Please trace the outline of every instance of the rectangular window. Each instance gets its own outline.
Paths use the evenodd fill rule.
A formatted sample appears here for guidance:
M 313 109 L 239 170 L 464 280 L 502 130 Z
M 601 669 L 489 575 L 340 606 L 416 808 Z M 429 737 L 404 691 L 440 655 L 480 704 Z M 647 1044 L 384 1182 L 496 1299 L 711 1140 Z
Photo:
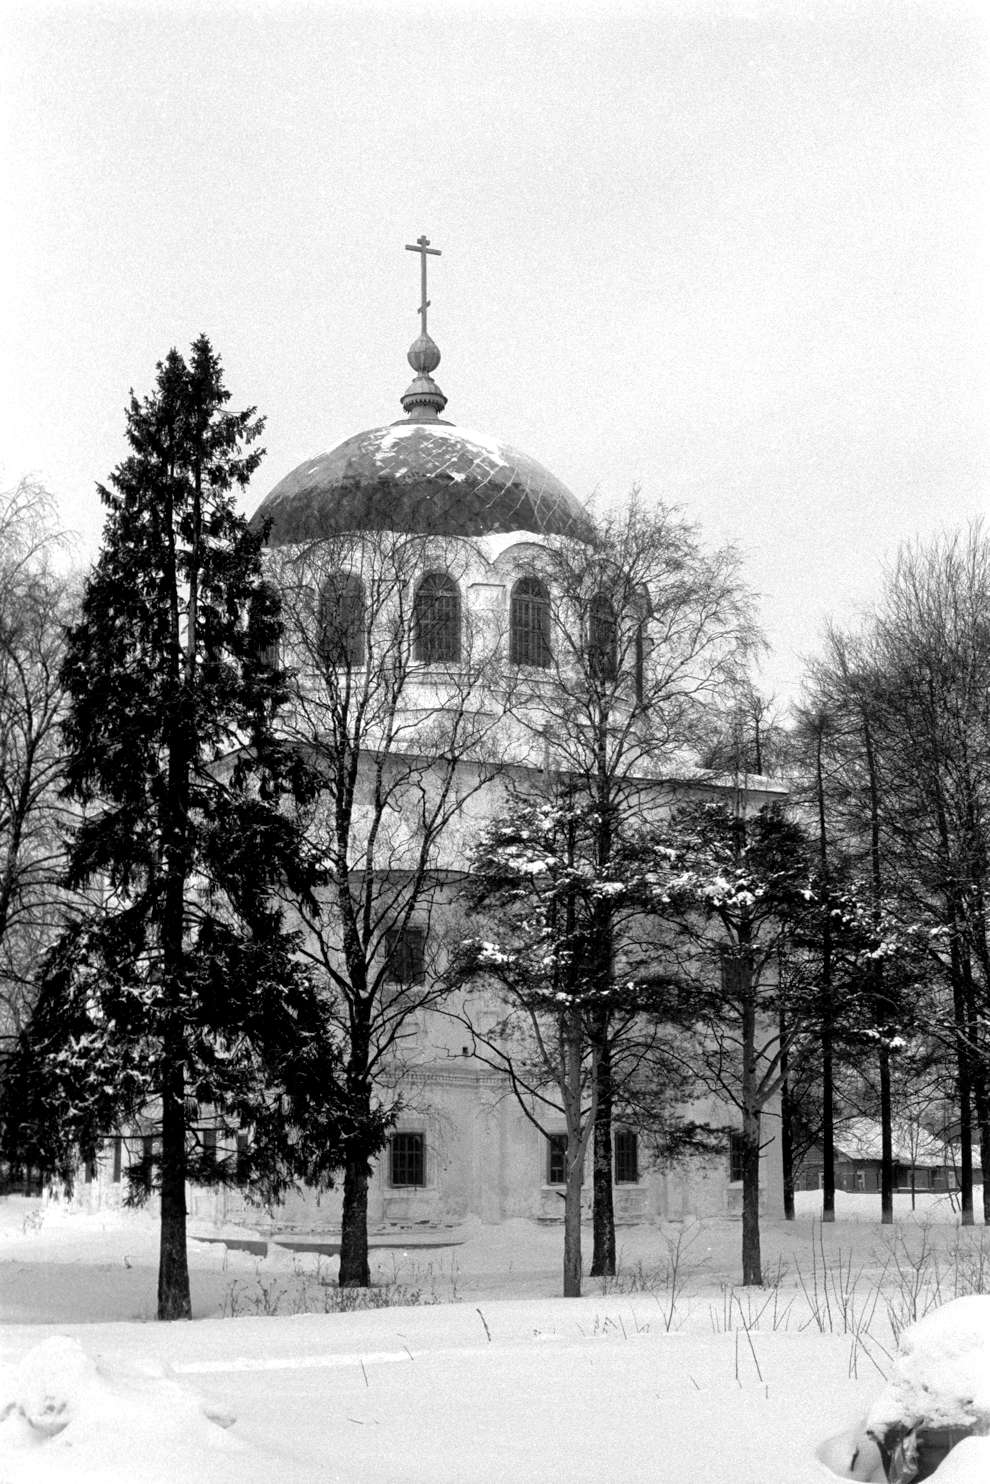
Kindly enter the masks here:
M 567 1138 L 566 1133 L 558 1133 L 548 1136 L 546 1154 L 546 1183 L 552 1185 L 561 1185 L 566 1184 L 566 1170 Z
M 425 982 L 425 930 L 416 926 L 409 926 L 404 929 L 389 930 L 385 935 L 386 971 L 389 982 L 401 985 L 411 985 Z
M 615 1184 L 630 1183 L 637 1183 L 639 1178 L 638 1165 L 638 1143 L 637 1134 L 633 1131 L 620 1129 L 615 1132 L 614 1141 L 614 1180 Z
M 250 1172 L 250 1141 L 248 1132 L 238 1132 L 236 1136 L 236 1180 L 240 1183 L 246 1183 Z
M 423 1187 L 426 1183 L 425 1156 L 425 1135 L 417 1132 L 401 1132 L 392 1135 L 389 1146 L 389 1178 L 391 1186 L 406 1186 Z
M 743 1182 L 743 1143 L 742 1134 L 732 1131 L 729 1136 L 729 1176 L 730 1182 Z
M 113 1183 L 120 1183 L 122 1176 L 123 1140 L 119 1135 L 113 1139 L 113 1155 L 112 1178 Z
M 865 1191 L 866 1187 L 866 1172 L 862 1169 L 857 1169 L 855 1173 L 855 1186 L 858 1191 Z
M 740 999 L 745 997 L 750 987 L 750 968 L 747 960 L 726 947 L 720 949 L 721 987 L 724 994 L 731 999 Z

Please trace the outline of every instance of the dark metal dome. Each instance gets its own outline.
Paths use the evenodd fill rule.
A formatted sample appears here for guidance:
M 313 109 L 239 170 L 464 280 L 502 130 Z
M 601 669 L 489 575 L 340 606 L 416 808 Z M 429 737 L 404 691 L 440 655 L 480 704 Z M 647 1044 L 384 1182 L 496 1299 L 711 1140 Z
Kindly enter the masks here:
M 269 545 L 279 546 L 364 530 L 390 530 L 422 534 L 472 536 L 519 530 L 548 535 L 584 536 L 588 525 L 586 512 L 566 487 L 538 462 L 499 441 L 440 420 L 409 420 L 359 433 L 329 452 L 298 466 L 273 489 L 252 517 L 254 527 L 270 519 Z

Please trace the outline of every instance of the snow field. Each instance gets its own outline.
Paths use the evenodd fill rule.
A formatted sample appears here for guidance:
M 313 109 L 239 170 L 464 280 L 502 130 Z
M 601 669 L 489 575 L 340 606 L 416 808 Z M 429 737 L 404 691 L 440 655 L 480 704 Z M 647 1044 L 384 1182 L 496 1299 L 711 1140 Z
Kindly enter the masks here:
M 498 1481 L 647 1481 L 664 1484 L 825 1484 L 839 1476 L 870 1479 L 864 1452 L 852 1467 L 856 1433 L 871 1410 L 900 1406 L 886 1386 L 933 1385 L 932 1373 L 911 1370 L 932 1347 L 907 1343 L 899 1371 L 882 1282 L 898 1329 L 908 1279 L 942 1299 L 967 1262 L 974 1273 L 989 1233 L 955 1229 L 947 1211 L 899 1212 L 896 1233 L 846 1216 L 824 1231 L 805 1214 L 795 1223 L 765 1223 L 766 1268 L 777 1287 L 738 1290 L 738 1222 L 619 1230 L 621 1277 L 605 1291 L 592 1279 L 582 1300 L 559 1300 L 561 1231 L 524 1222 L 464 1229 L 459 1245 L 437 1248 L 438 1233 L 375 1251 L 376 1280 L 421 1295 L 415 1306 L 327 1314 L 291 1312 L 300 1294 L 334 1293 L 335 1260 L 277 1250 L 263 1261 L 201 1241 L 189 1243 L 196 1314 L 192 1324 L 144 1322 L 154 1302 L 157 1229 L 150 1217 L 48 1211 L 39 1225 L 37 1204 L 7 1199 L 0 1212 L 0 1484 L 164 1484 L 189 1477 L 199 1484 L 417 1484 L 494 1484 Z M 984 1333 L 931 1315 L 928 1322 L 944 1360 L 954 1355 L 962 1387 Z M 935 1475 L 939 1484 L 988 1484 L 987 1439 L 960 1444 Z M 238 1319 L 219 1318 L 234 1283 L 259 1300 Z M 907 1268 L 900 1280 L 890 1252 Z

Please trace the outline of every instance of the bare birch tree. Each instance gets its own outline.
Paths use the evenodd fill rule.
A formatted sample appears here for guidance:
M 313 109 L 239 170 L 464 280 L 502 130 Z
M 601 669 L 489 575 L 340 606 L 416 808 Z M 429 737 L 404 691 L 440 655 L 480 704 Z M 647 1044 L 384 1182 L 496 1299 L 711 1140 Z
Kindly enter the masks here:
M 59 676 L 64 647 L 64 627 L 72 614 L 68 583 L 52 566 L 59 539 L 55 533 L 53 501 L 40 486 L 25 480 L 0 496 L 0 1050 L 8 1051 L 23 1027 L 32 1004 L 35 970 L 60 929 L 69 899 L 62 880 L 66 863 L 64 807 L 59 797 L 65 759 L 59 729 L 63 713 L 63 691 Z
M 275 553 L 269 573 L 283 595 L 288 661 L 296 670 L 294 697 L 285 732 L 312 771 L 318 785 L 302 823 L 324 879 L 316 904 L 297 903 L 305 953 L 321 975 L 330 1013 L 340 1032 L 352 1123 L 345 1150 L 340 1286 L 367 1286 L 369 1162 L 379 1153 L 401 1101 L 396 1089 L 405 1043 L 414 1033 L 421 1013 L 444 993 L 436 912 L 463 871 L 465 841 L 483 794 L 500 770 L 500 729 L 505 697 L 497 614 L 470 612 L 461 595 L 477 554 L 469 542 L 374 532 L 323 540 L 302 549 Z

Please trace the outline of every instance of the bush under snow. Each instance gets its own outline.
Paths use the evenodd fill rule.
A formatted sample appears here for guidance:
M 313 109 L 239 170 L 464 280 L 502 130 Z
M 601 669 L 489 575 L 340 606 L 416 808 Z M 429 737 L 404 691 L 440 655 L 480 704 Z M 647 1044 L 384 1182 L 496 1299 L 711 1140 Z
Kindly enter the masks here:
M 975 1433 L 956 1444 L 930 1478 L 941 1484 L 987 1484 L 990 1479 L 990 1295 L 971 1295 L 954 1300 L 931 1312 L 903 1332 L 891 1377 L 871 1408 L 862 1426 L 829 1440 L 819 1451 L 819 1459 L 842 1478 L 877 1482 L 886 1478 L 874 1439 L 883 1440 L 892 1428 L 960 1428 Z
M 175 1477 L 190 1449 L 230 1448 L 236 1451 L 242 1446 L 221 1432 L 234 1422 L 233 1414 L 204 1406 L 202 1399 L 171 1376 L 166 1366 L 152 1360 L 117 1362 L 111 1367 L 90 1358 L 75 1339 L 55 1335 L 32 1348 L 16 1366 L 0 1361 L 0 1484 L 60 1484 L 64 1481 L 101 1480 L 117 1476 L 121 1464 L 129 1457 L 131 1478 L 151 1479 L 157 1466 L 168 1471 L 162 1477 Z
M 891 1379 L 867 1415 L 868 1430 L 879 1437 L 898 1421 L 910 1427 L 922 1422 L 928 1426 L 974 1428 L 981 1433 L 990 1433 L 990 1295 L 969 1295 L 950 1302 L 926 1315 L 903 1333 Z

